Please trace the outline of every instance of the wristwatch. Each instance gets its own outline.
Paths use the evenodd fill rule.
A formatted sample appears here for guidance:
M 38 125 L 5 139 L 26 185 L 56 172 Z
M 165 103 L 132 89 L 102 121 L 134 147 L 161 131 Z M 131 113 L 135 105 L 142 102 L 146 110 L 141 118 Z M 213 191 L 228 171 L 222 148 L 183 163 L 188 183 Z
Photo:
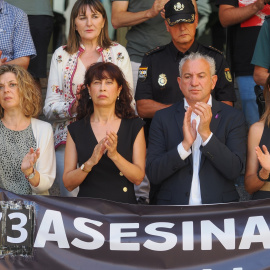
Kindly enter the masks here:
M 36 173 L 35 169 L 33 167 L 33 172 L 29 175 L 24 177 L 28 180 L 31 180 L 33 177 L 34 179 L 34 177 Z
M 83 163 L 80 168 L 83 172 L 89 173 L 91 170 L 90 168 L 90 170 L 86 170 L 85 168 L 85 164 Z

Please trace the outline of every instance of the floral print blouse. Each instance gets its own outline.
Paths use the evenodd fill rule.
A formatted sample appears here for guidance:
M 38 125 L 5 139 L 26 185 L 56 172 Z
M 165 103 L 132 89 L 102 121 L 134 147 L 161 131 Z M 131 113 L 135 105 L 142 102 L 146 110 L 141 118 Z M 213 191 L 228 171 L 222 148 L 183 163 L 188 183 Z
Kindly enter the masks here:
M 83 45 L 81 45 L 77 53 L 71 55 L 66 52 L 63 47 L 58 48 L 54 53 L 52 57 L 48 82 L 48 85 L 45 103 L 43 110 L 44 114 L 49 120 L 53 121 L 53 127 L 55 148 L 66 143 L 67 131 L 67 126 L 71 123 L 75 121 L 75 115 L 72 115 L 70 111 L 73 104 L 76 100 L 74 91 L 77 87 L 73 82 L 74 77 L 77 70 L 78 60 L 80 56 L 85 50 Z M 131 88 L 132 88 L 133 84 L 132 72 L 130 60 L 126 49 L 118 43 L 114 43 L 110 48 L 104 49 L 97 46 L 97 50 L 100 54 L 103 62 L 111 62 L 119 66 Z

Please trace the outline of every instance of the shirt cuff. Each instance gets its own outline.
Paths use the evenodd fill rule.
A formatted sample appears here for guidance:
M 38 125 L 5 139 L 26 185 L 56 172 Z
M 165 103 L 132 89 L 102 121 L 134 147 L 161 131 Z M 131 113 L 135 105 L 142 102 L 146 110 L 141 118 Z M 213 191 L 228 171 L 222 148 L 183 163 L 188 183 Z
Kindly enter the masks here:
M 185 150 L 182 144 L 182 141 L 177 147 L 178 152 L 182 160 L 185 160 L 191 153 L 191 149 L 190 149 L 187 151 Z
M 202 146 L 206 146 L 209 141 L 212 137 L 213 133 L 211 131 L 211 133 L 205 142 L 202 142 Z

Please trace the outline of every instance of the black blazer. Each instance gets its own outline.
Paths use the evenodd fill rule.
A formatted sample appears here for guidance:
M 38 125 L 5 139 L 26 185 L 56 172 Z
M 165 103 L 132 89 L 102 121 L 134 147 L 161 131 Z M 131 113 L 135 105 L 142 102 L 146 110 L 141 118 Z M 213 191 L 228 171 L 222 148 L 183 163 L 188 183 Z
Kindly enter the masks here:
M 212 99 L 212 118 L 210 126 L 213 135 L 205 147 L 201 146 L 201 160 L 199 174 L 202 202 L 203 204 L 218 203 L 225 203 L 240 200 L 233 181 L 239 176 L 244 165 L 246 152 L 246 130 L 245 119 L 243 113 L 225 104 Z M 157 195 L 157 204 L 175 205 L 188 205 L 189 199 L 193 172 L 192 155 L 182 160 L 177 150 L 177 145 L 183 141 L 183 135 L 182 128 L 185 110 L 183 101 L 175 104 L 168 108 L 158 111 L 154 117 L 150 129 L 146 171 L 151 184 L 160 186 Z

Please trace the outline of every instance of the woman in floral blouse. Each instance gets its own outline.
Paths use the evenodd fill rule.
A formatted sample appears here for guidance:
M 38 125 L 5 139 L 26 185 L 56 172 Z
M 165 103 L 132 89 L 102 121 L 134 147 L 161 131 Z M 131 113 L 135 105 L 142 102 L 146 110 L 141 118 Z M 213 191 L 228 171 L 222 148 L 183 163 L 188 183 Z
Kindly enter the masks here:
M 133 86 L 132 75 L 132 71 L 129 57 L 125 48 L 119 44 L 113 42 L 109 39 L 108 32 L 108 22 L 105 10 L 99 0 L 78 0 L 74 5 L 71 14 L 69 35 L 67 45 L 59 48 L 55 51 L 52 58 L 48 83 L 47 94 L 43 111 L 46 117 L 53 122 L 54 139 L 56 151 L 56 159 L 57 167 L 56 180 L 60 187 L 60 196 L 76 196 L 79 190 L 74 190 L 72 194 L 65 189 L 62 178 L 64 167 L 64 155 L 67 133 L 67 126 L 71 123 L 75 121 L 77 104 L 80 90 L 84 81 L 84 76 L 87 68 L 92 64 L 96 62 L 111 62 L 119 66 L 130 86 Z

